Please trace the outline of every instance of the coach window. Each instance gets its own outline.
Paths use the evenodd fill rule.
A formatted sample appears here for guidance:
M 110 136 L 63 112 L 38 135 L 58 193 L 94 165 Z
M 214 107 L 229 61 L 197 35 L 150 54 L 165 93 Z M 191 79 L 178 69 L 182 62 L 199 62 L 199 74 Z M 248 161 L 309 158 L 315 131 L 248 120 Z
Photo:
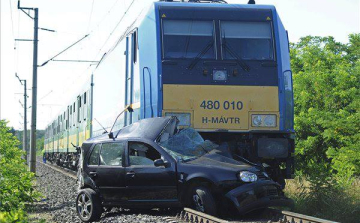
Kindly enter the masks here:
M 73 125 L 74 127 L 76 122 L 75 119 L 76 121 L 75 108 L 76 110 L 75 105 L 76 105 L 74 101 L 73 106 L 73 118 L 72 123 L 73 121 Z
M 60 121 L 61 123 L 60 119 L 61 121 L 61 116 L 58 117 L 57 128 L 57 133 L 60 133 Z
M 72 105 L 70 105 L 69 108 L 70 115 L 69 118 L 69 126 L 71 129 L 72 123 Z
M 138 47 L 138 39 L 137 30 L 133 32 L 132 37 L 132 42 L 133 52 L 132 50 L 133 54 L 133 63 L 135 64 L 137 61 L 137 55 L 138 51 L 137 53 Z
M 81 123 L 82 119 L 82 98 L 83 97 L 79 96 L 78 101 L 78 122 Z
M 221 21 L 221 35 L 222 53 L 223 59 L 236 59 L 236 57 L 247 60 L 274 60 L 274 49 L 272 37 L 272 27 L 270 22 L 251 22 L 229 21 Z
M 214 29 L 214 25 L 213 21 L 204 21 L 182 20 L 163 20 L 163 57 L 167 59 L 175 59 L 194 58 L 200 54 L 203 56 L 200 58 L 215 58 L 215 46 Z
M 93 149 L 89 158 L 88 166 L 89 165 L 99 165 L 99 154 L 101 146 L 101 144 L 97 144 Z
M 102 148 L 100 154 L 100 165 L 113 166 L 122 166 L 123 162 L 123 157 L 125 149 L 125 142 L 119 142 L 115 143 L 107 143 L 102 145 Z
M 83 109 L 83 119 L 86 120 L 87 116 L 87 99 L 86 95 L 87 97 L 86 91 L 83 95 L 83 106 L 84 104 Z

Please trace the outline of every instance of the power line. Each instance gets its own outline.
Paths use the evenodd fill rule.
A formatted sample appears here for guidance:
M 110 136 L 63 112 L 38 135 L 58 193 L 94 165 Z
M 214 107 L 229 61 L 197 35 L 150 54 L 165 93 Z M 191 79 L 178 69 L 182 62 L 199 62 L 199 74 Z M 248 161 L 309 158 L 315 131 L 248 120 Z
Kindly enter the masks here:
M 14 33 L 14 27 L 13 20 L 12 11 L 11 0 L 9 0 L 10 11 L 11 21 L 12 28 L 12 32 L 13 40 L 15 38 Z
M 90 26 L 92 16 L 93 12 L 94 2 L 96 0 L 93 0 L 92 3 L 91 10 L 88 23 L 87 31 L 86 32 L 88 33 Z
M 96 56 L 94 57 L 97 58 L 99 54 L 107 43 L 114 32 L 117 28 L 124 18 L 128 11 L 136 0 L 132 0 L 132 1 L 122 16 L 119 21 L 113 29 L 108 36 L 108 37 L 102 46 L 99 50 Z
M 113 29 L 109 35 L 105 42 L 99 50 L 95 57 L 94 57 L 93 61 L 97 61 L 95 59 L 97 58 L 99 54 L 102 50 L 106 44 L 109 40 L 114 31 L 115 31 L 121 22 L 124 18 L 126 14 L 129 10 L 133 4 L 136 0 L 132 0 L 132 1 L 122 16 L 119 21 Z M 68 85 L 68 88 L 73 85 L 73 83 L 81 77 L 85 73 L 91 68 L 91 65 L 89 65 L 86 69 L 74 78 L 72 84 Z M 120 0 L 117 0 L 112 6 L 108 12 L 99 23 L 97 26 L 98 27 L 102 22 L 111 12 L 115 6 L 118 2 Z M 93 30 L 88 33 L 90 34 L 95 31 Z
M 51 61 L 58 56 L 72 47 L 84 39 L 90 35 L 88 34 L 86 35 L 71 45 L 60 52 L 51 58 L 40 65 L 37 66 L 41 67 L 45 65 L 49 62 Z
M 119 0 L 116 0 L 116 1 L 111 7 L 108 11 L 103 17 L 100 21 L 96 26 L 97 29 L 100 25 L 105 19 L 105 18 L 109 16 L 114 8 L 117 4 Z M 91 31 L 89 32 L 91 33 L 95 31 L 93 30 Z

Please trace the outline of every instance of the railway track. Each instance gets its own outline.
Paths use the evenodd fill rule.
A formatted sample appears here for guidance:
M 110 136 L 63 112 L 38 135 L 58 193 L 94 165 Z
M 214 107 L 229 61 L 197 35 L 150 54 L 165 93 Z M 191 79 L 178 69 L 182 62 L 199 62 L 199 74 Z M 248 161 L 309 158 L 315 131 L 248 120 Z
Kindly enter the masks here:
M 277 209 L 269 208 L 265 211 L 268 221 L 266 222 L 290 223 L 338 223 L 336 222 L 327 220 L 296 213 L 287 211 L 282 211 Z M 241 221 L 226 220 L 218 218 L 189 208 L 183 208 L 185 209 L 174 217 L 168 217 L 167 220 L 170 223 L 236 223 Z M 58 166 L 37 161 L 37 162 L 76 180 L 77 179 L 76 172 L 71 170 L 66 169 Z
M 73 179 L 77 180 L 77 177 L 76 172 L 68 169 L 63 168 L 59 166 L 52 165 L 47 163 L 42 163 L 44 162 L 37 161 L 37 163 L 39 163 L 48 167 L 65 175 Z
M 321 219 L 292 212 L 286 211 L 277 210 L 277 209 L 268 208 L 266 211 L 268 216 L 269 222 L 288 223 L 337 223 L 337 222 Z M 194 223 L 235 223 L 240 221 L 234 221 L 221 219 L 210 215 L 205 214 L 189 208 L 185 208 L 182 212 L 174 218 L 174 222 L 178 222 L 183 223 L 187 222 Z

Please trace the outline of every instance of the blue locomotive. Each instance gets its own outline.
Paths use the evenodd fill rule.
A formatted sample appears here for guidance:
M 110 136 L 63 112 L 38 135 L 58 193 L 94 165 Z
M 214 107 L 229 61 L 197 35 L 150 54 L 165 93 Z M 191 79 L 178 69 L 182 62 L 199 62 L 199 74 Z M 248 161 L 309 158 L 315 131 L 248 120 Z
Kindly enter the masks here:
M 101 134 L 112 126 L 117 114 L 127 106 L 131 106 L 134 112 L 128 112 L 115 123 L 114 131 L 144 118 L 167 116 L 176 116 L 182 128 L 194 128 L 205 138 L 221 144 L 226 143 L 233 154 L 249 162 L 263 164 L 273 179 L 284 185 L 284 179 L 291 178 L 294 170 L 294 146 L 292 73 L 290 68 L 289 45 L 287 33 L 274 6 L 247 4 L 226 4 L 214 3 L 161 1 L 153 3 L 149 9 L 142 12 L 131 24 L 115 45 L 103 58 L 86 86 L 46 129 L 45 144 L 46 157 L 50 160 L 62 165 L 76 166 L 78 157 L 74 145 L 79 146 L 87 139 Z

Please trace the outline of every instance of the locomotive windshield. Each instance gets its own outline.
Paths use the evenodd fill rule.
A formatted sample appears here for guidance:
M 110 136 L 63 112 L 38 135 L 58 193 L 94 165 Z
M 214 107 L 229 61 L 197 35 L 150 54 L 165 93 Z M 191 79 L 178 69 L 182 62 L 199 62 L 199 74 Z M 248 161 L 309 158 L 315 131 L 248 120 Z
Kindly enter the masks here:
M 272 35 L 272 29 L 271 22 L 256 22 L 234 21 L 220 21 L 220 34 L 215 34 L 214 21 L 177 20 L 163 20 L 163 59 L 181 59 L 201 57 L 203 59 L 215 59 L 215 35 L 221 36 L 221 44 L 222 60 L 229 60 L 239 59 L 243 60 L 274 60 L 274 47 Z
M 215 58 L 214 44 L 214 28 L 213 21 L 203 21 L 181 20 L 163 20 L 163 57 L 169 59 L 190 58 L 194 58 L 205 49 L 207 51 L 202 53 L 202 58 Z
M 240 59 L 251 60 L 274 60 L 273 45 L 271 27 L 270 22 L 252 22 L 230 21 L 222 21 L 221 24 L 222 58 L 225 59 L 235 59 L 234 51 Z

